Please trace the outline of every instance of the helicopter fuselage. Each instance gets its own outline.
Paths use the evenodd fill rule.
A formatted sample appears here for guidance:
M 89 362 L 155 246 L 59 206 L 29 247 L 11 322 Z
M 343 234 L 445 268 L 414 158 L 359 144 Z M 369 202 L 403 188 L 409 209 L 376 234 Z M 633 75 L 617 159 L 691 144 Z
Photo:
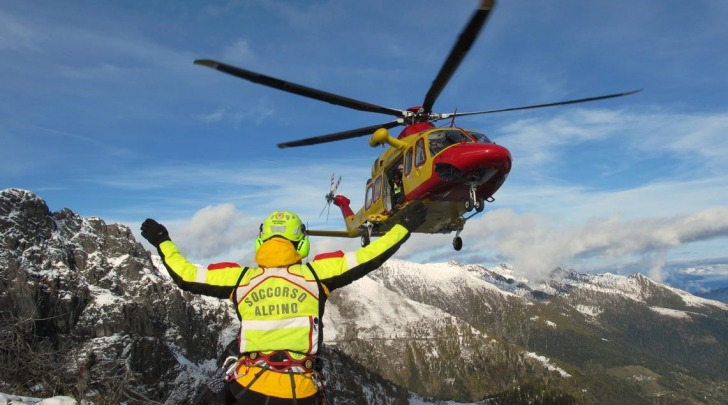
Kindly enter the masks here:
M 365 204 L 356 214 L 352 212 L 345 197 L 339 196 L 333 202 L 342 209 L 348 230 L 354 235 L 366 229 L 374 236 L 383 234 L 399 221 L 403 209 L 412 201 L 420 201 L 428 207 L 427 221 L 417 231 L 424 233 L 447 233 L 461 229 L 465 221 L 463 215 L 472 210 L 482 211 L 484 201 L 493 201 L 493 195 L 503 184 L 511 168 L 511 155 L 507 149 L 492 142 L 483 133 L 457 128 L 437 128 L 431 127 L 423 131 L 401 135 L 395 140 L 383 132 L 373 136 L 369 143 L 375 146 L 386 142 L 392 145 L 372 164 L 372 175 L 365 185 Z M 401 178 L 402 198 L 396 198 L 394 182 Z

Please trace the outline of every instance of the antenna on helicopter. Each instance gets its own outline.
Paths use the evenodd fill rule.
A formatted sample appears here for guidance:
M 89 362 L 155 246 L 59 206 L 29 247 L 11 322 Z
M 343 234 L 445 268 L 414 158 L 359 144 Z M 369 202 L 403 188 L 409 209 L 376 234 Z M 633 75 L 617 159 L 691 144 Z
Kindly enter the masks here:
M 327 212 L 327 221 L 328 221 L 330 206 L 334 199 L 335 194 L 342 180 L 341 175 L 335 183 L 335 173 L 332 173 L 330 184 L 330 189 L 329 193 L 325 195 L 326 203 L 320 214 L 320 217 L 325 210 L 329 209 Z

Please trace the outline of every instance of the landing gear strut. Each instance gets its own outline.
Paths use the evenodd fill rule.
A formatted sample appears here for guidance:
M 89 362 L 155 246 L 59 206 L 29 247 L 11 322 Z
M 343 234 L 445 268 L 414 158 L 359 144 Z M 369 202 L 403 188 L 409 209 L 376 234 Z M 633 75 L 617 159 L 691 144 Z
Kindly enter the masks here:
M 371 222 L 367 221 L 365 224 L 366 229 L 365 233 L 362 234 L 361 239 L 361 246 L 364 247 L 368 246 L 370 243 L 373 225 Z
M 457 230 L 457 231 L 452 243 L 455 251 L 459 251 L 462 249 L 463 243 L 462 239 L 459 235 L 463 229 L 462 227 Z
M 477 184 L 471 184 L 470 186 L 468 199 L 465 202 L 465 208 L 468 213 L 474 208 L 478 213 L 483 211 L 485 204 L 485 199 L 477 197 L 476 191 L 477 191 Z

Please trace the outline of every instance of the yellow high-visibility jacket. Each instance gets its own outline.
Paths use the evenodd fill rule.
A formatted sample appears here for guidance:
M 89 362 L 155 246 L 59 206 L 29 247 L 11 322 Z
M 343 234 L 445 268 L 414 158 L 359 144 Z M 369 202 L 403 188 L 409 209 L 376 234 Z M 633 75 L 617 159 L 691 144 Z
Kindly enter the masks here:
M 218 263 L 203 267 L 198 267 L 187 260 L 172 241 L 162 242 L 157 249 L 171 277 L 180 288 L 195 293 L 232 300 L 241 319 L 240 342 L 240 353 L 286 351 L 310 355 L 316 355 L 323 340 L 323 327 L 322 320 L 325 301 L 331 291 L 349 284 L 381 266 L 384 261 L 393 255 L 409 237 L 408 229 L 396 224 L 389 232 L 369 245 L 356 251 L 337 255 L 325 255 L 306 264 L 301 263 L 301 258 L 290 241 L 280 238 L 272 238 L 262 244 L 256 254 L 257 267 L 243 267 L 235 263 Z M 250 389 L 259 392 L 283 398 L 292 398 L 291 382 L 288 375 L 270 371 L 261 375 Z M 295 375 L 296 398 L 304 398 L 317 393 L 310 375 Z M 259 371 L 254 367 L 237 381 L 245 387 Z

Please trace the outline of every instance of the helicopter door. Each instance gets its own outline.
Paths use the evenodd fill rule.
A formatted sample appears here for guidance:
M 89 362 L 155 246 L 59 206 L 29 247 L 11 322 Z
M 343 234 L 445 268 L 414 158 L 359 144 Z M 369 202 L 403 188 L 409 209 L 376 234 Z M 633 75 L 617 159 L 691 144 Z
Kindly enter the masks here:
M 397 209 L 397 205 L 403 201 L 404 197 L 403 174 L 403 162 L 401 158 L 386 170 L 387 184 L 388 186 L 384 188 L 385 202 L 385 207 L 387 211 L 392 211 Z

